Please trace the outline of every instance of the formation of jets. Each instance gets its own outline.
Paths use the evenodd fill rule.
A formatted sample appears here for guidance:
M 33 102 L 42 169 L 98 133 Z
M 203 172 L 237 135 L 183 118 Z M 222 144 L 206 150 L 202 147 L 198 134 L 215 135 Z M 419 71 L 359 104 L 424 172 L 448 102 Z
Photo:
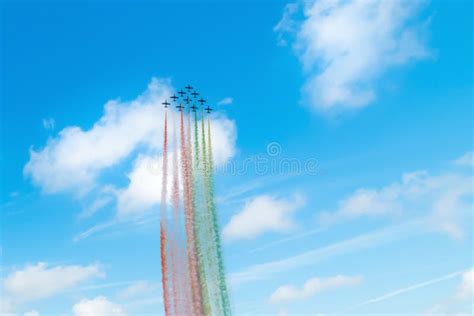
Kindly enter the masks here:
M 172 102 L 176 103 L 176 107 L 179 111 L 183 111 L 186 107 L 182 105 L 184 101 L 189 108 L 195 113 L 198 108 L 195 103 L 196 102 L 200 103 L 202 107 L 207 101 L 201 97 L 198 101 L 197 98 L 200 95 L 192 86 L 188 85 L 183 89 L 187 91 L 180 90 L 176 93 L 180 96 L 176 96 L 174 93 L 170 98 Z M 213 109 L 208 106 L 202 109 L 205 110 L 209 115 Z M 167 99 L 162 103 L 166 109 L 170 104 Z M 190 107 L 190 102 L 192 104 Z M 189 97 L 192 96 L 192 98 Z

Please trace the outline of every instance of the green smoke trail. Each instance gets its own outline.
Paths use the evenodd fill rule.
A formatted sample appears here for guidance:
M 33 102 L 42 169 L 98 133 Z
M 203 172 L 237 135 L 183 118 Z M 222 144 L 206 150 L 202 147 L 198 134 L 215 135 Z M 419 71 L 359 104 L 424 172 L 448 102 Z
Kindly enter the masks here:
M 214 198 L 213 167 L 212 144 L 210 128 L 210 120 L 208 120 L 207 147 L 206 144 L 206 135 L 203 116 L 202 121 L 202 139 L 204 167 L 204 178 L 206 206 L 208 216 L 207 221 L 209 225 L 208 232 L 209 247 L 211 253 L 209 263 L 212 282 L 217 287 L 215 290 L 216 307 L 219 312 L 219 315 L 231 315 L 231 311 L 229 297 L 226 283 L 222 253 L 219 227 L 217 217 Z
M 207 175 L 207 179 L 206 183 L 208 196 L 208 206 L 213 229 L 214 245 L 217 258 L 218 281 L 220 296 L 224 315 L 231 315 L 231 311 L 229 297 L 226 283 L 224 265 L 222 251 L 221 247 L 220 232 L 217 217 L 214 196 L 213 164 L 210 121 L 208 118 L 208 148 Z
M 221 303 L 218 276 L 216 251 L 215 242 L 215 233 L 213 229 L 212 218 L 210 203 L 208 176 L 209 163 L 207 154 L 206 137 L 204 121 L 204 111 L 202 111 L 201 121 L 202 141 L 202 173 L 204 197 L 205 209 L 206 237 L 207 247 L 207 264 L 208 274 L 211 286 L 211 291 L 213 300 L 212 302 L 216 312 L 219 316 L 223 314 L 223 307 Z
M 200 277 L 200 283 L 201 287 L 204 312 L 204 315 L 212 315 L 212 311 L 210 303 L 208 286 L 206 280 L 205 255 L 203 251 L 205 239 L 203 236 L 205 228 L 205 219 L 202 219 L 203 211 L 201 194 L 202 196 L 201 184 L 202 180 L 200 177 L 200 172 L 201 165 L 199 151 L 199 133 L 197 119 L 197 114 L 195 111 L 194 120 L 194 146 L 192 178 L 192 202 L 194 213 L 194 228 L 196 232 L 196 245 L 198 261 L 198 269 Z

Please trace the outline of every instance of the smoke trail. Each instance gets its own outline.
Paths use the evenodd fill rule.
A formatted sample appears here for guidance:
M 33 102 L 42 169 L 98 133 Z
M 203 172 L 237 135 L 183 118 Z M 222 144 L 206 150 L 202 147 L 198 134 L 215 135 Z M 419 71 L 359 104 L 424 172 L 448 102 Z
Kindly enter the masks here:
M 191 285 L 191 269 L 189 260 L 188 251 L 187 239 L 183 241 L 184 247 L 183 252 L 183 256 L 187 258 L 182 263 L 180 270 L 182 277 L 182 285 L 184 300 L 183 305 L 183 309 L 184 315 L 193 315 L 194 313 L 193 293 Z M 187 146 L 188 140 L 186 140 L 186 159 L 190 159 L 190 153 Z M 183 186 L 186 190 L 186 186 L 185 182 L 186 178 L 183 173 Z M 184 201 L 185 210 L 185 217 L 186 215 L 186 205 L 187 201 Z M 188 167 L 189 174 L 192 170 Z M 185 133 L 186 137 L 189 137 L 188 133 Z M 184 169 L 182 166 L 182 172 Z M 187 238 L 186 231 L 185 233 Z M 183 132 L 181 129 L 181 133 Z M 183 162 L 180 163 L 183 164 Z M 188 164 L 189 167 L 189 161 Z
M 178 315 L 182 314 L 180 308 L 180 296 L 181 292 L 179 288 L 179 284 L 180 282 L 179 277 L 180 263 L 178 243 L 179 239 L 179 226 L 180 222 L 179 217 L 179 208 L 180 204 L 179 197 L 179 185 L 178 162 L 178 154 L 177 150 L 178 146 L 177 139 L 176 122 L 173 120 L 173 137 L 174 151 L 172 156 L 173 160 L 172 170 L 173 174 L 172 193 L 173 219 L 173 225 L 171 242 L 171 255 L 172 267 L 171 271 L 172 285 L 173 301 L 174 313 Z
M 166 234 L 167 236 L 166 221 L 166 211 L 167 203 L 166 199 L 167 191 L 167 152 L 168 148 L 167 121 L 167 113 L 165 113 L 164 133 L 163 152 L 162 179 L 162 187 L 160 209 L 160 248 L 161 264 L 162 280 L 163 298 L 165 311 L 165 315 L 167 316 L 171 315 L 170 306 L 169 288 L 168 279 L 168 274 L 167 245 L 167 241 Z
M 198 271 L 196 252 L 196 241 L 194 227 L 194 221 L 192 207 L 189 164 L 189 157 L 186 148 L 186 143 L 184 131 L 184 115 L 181 111 L 180 129 L 181 133 L 181 157 L 184 188 L 185 227 L 188 245 L 187 249 L 188 251 L 188 257 L 189 271 L 191 283 L 193 303 L 194 313 L 199 315 L 203 313 L 203 310 L 200 285 Z
M 198 270 L 201 282 L 200 283 L 203 303 L 204 315 L 212 315 L 212 310 L 210 304 L 209 292 L 206 280 L 206 254 L 204 253 L 205 241 L 205 227 L 206 221 L 203 217 L 204 213 L 203 201 L 202 178 L 200 172 L 201 164 L 200 160 L 198 120 L 197 118 L 197 114 L 195 111 L 194 118 L 194 133 L 193 178 L 193 204 L 195 224 L 197 254 L 198 260 Z
M 189 200 L 189 206 L 190 210 L 189 215 L 192 220 L 192 228 L 194 235 L 194 246 L 193 253 L 194 251 L 195 269 L 195 273 L 197 277 L 199 288 L 201 295 L 202 312 L 206 315 L 206 301 L 205 296 L 206 296 L 201 287 L 202 279 L 205 276 L 201 273 L 199 261 L 200 245 L 199 237 L 197 227 L 197 222 L 195 197 L 196 193 L 195 186 L 193 158 L 193 148 L 191 140 L 192 136 L 191 123 L 191 113 L 188 113 L 186 131 L 186 159 L 188 170 L 188 176 Z M 190 297 L 192 297 L 192 289 L 190 285 L 188 288 Z M 189 268 L 187 274 L 190 278 L 189 272 Z
M 209 192 L 209 163 L 207 153 L 208 149 L 206 145 L 206 137 L 204 119 L 204 111 L 202 111 L 202 118 L 201 122 L 202 134 L 202 157 L 203 163 L 202 172 L 204 191 L 204 196 L 206 220 L 205 221 L 206 225 L 207 255 L 208 275 L 210 279 L 212 287 L 212 292 L 213 304 L 219 315 L 223 314 L 224 310 L 222 302 L 220 298 L 219 274 L 217 267 L 217 260 L 214 227 L 212 221 L 212 209 Z
M 211 126 L 210 119 L 208 119 L 208 151 L 207 190 L 209 198 L 210 216 L 211 214 L 213 228 L 214 238 L 214 244 L 216 252 L 217 257 L 218 281 L 220 293 L 220 296 L 222 303 L 224 315 L 231 315 L 230 303 L 228 293 L 225 276 L 224 264 L 223 259 L 221 246 L 220 233 L 217 217 L 214 196 L 213 164 L 212 148 L 211 133 Z
M 201 130 L 198 125 L 198 113 L 194 113 L 194 146 L 192 146 L 192 119 L 190 114 L 187 119 L 187 125 L 185 130 L 184 114 L 181 110 L 180 123 L 173 119 L 173 140 L 174 150 L 172 158 L 172 222 L 171 229 L 167 229 L 166 202 L 167 197 L 168 159 L 168 119 L 165 113 L 165 133 L 163 149 L 163 173 L 161 199 L 160 243 L 161 251 L 164 307 L 166 316 L 175 315 L 220 315 L 231 316 L 231 311 L 227 287 L 225 278 L 222 252 L 214 196 L 212 143 L 211 136 L 211 123 L 208 118 L 206 136 L 204 111 L 202 111 Z M 183 184 L 183 200 L 181 209 L 180 190 L 180 180 Z M 182 208 L 184 212 L 184 218 L 181 212 Z
M 180 205 L 179 203 L 176 212 L 175 234 L 177 237 L 176 241 L 177 243 L 176 247 L 177 255 L 177 272 L 179 285 L 178 286 L 178 298 L 177 296 L 179 310 L 174 313 L 177 315 L 193 315 L 193 302 L 191 290 L 191 282 L 189 272 L 189 262 L 186 242 L 183 238 L 182 223 L 182 215 Z M 179 147 L 175 137 L 175 154 L 181 165 L 181 171 L 184 172 L 185 168 L 183 168 L 183 156 L 178 156 Z M 183 209 L 186 210 L 186 191 L 183 194 Z M 182 178 L 184 190 L 186 190 L 186 178 L 185 174 L 182 174 Z M 177 166 L 175 176 L 179 179 L 178 167 Z M 178 183 L 178 204 L 179 202 L 179 180 Z M 180 128 L 180 132 L 183 133 L 182 128 Z M 182 135 L 180 135 L 180 139 L 182 142 Z M 176 161 L 176 166 L 179 164 Z

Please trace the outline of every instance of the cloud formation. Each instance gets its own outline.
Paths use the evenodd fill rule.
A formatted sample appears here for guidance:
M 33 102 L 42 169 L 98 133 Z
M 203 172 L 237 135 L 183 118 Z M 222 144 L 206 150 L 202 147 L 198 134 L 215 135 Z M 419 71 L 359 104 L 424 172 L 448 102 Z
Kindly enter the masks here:
M 161 181 L 161 155 L 163 136 L 164 111 L 161 103 L 172 94 L 173 88 L 168 80 L 153 78 L 145 91 L 134 100 L 125 102 L 118 100 L 108 101 L 104 108 L 104 112 L 98 121 L 89 129 L 73 126 L 66 127 L 55 137 L 51 138 L 41 150 L 30 149 L 30 159 L 24 169 L 24 173 L 46 193 L 72 192 L 78 197 L 94 191 L 97 197 L 82 213 L 82 217 L 92 216 L 98 209 L 112 202 L 111 196 L 116 198 L 118 215 L 140 214 L 158 203 Z M 210 116 L 212 127 L 213 157 L 217 166 L 226 162 L 235 154 L 236 132 L 235 123 L 221 114 L 214 114 Z M 102 183 L 100 177 L 105 172 L 120 169 L 120 173 L 125 173 L 120 166 L 127 159 L 134 159 L 132 170 L 128 170 L 128 186 L 116 188 L 114 183 Z M 178 116 L 176 112 L 169 110 L 169 138 L 172 139 L 173 121 L 177 124 Z
M 248 202 L 240 212 L 233 216 L 223 230 L 223 235 L 226 240 L 247 239 L 251 239 L 267 232 L 283 232 L 288 231 L 294 227 L 293 214 L 296 210 L 304 205 L 304 199 L 300 196 L 296 195 L 291 199 L 276 198 L 268 195 L 262 195 L 254 198 Z
M 300 287 L 296 287 L 292 285 L 285 285 L 280 287 L 270 296 L 269 301 L 272 303 L 283 303 L 306 299 L 314 296 L 322 292 L 339 288 L 354 286 L 360 284 L 363 280 L 363 276 L 351 276 L 339 275 L 334 277 L 322 278 L 312 278 L 308 280 Z
M 305 2 L 302 22 L 291 17 L 296 13 L 296 5 L 292 4 L 286 7 L 282 19 L 275 28 L 279 35 L 279 42 L 284 43 L 281 32 L 290 32 L 295 37 L 294 48 L 307 75 L 307 80 L 303 88 L 304 95 L 308 103 L 316 110 L 328 112 L 365 107 L 376 98 L 376 87 L 375 80 L 388 70 L 409 62 L 429 57 L 430 53 L 425 44 L 426 24 L 420 22 L 418 16 L 425 1 L 369 0 L 318 0 Z
M 412 215 L 425 215 L 429 217 L 427 223 L 434 229 L 443 231 L 456 238 L 464 236 L 464 219 L 470 208 L 469 198 L 474 195 L 472 184 L 474 180 L 470 173 L 459 169 L 455 169 L 436 175 L 432 175 L 425 171 L 418 171 L 402 175 L 401 180 L 379 188 L 364 188 L 358 189 L 339 202 L 336 210 L 332 212 L 325 212 L 320 215 L 320 224 L 329 225 L 342 221 L 355 219 L 361 217 L 373 217 L 392 216 L 401 214 Z
M 47 193 L 55 193 L 73 189 L 87 192 L 95 186 L 97 178 L 104 169 L 112 167 L 127 157 L 141 144 L 157 148 L 162 138 L 162 110 L 160 104 L 172 91 L 169 82 L 164 80 L 153 79 L 145 92 L 136 99 L 130 102 L 110 101 L 105 105 L 102 117 L 88 131 L 76 126 L 69 126 L 60 131 L 57 137 L 49 139 L 45 147 L 40 150 L 30 149 L 30 159 L 24 170 L 25 174 L 31 177 L 34 183 L 39 186 Z

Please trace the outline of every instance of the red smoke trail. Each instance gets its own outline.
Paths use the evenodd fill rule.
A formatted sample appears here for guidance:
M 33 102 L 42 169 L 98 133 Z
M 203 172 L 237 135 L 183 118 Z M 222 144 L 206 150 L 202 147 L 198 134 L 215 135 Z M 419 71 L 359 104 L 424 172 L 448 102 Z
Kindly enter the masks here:
M 169 284 L 168 283 L 168 273 L 167 246 L 166 233 L 167 235 L 166 226 L 166 210 L 167 204 L 166 200 L 167 190 L 167 149 L 168 145 L 167 124 L 167 113 L 165 113 L 164 135 L 163 150 L 162 190 L 161 194 L 160 213 L 160 244 L 161 266 L 162 278 L 163 298 L 164 302 L 165 314 L 167 316 L 171 315 L 170 310 Z
M 186 143 L 184 129 L 184 115 L 181 111 L 180 129 L 181 133 L 181 157 L 183 177 L 184 187 L 185 226 L 187 239 L 188 263 L 189 272 L 191 284 L 193 309 L 194 311 L 193 315 L 203 315 L 203 310 L 199 275 L 198 273 L 196 247 L 196 243 L 194 227 L 194 221 L 192 205 L 192 198 L 190 172 L 190 164 L 188 150 L 191 148 L 187 148 Z
M 191 285 L 191 278 L 190 271 L 191 273 L 189 257 L 186 257 L 186 262 L 184 262 L 183 273 L 185 277 L 184 287 L 186 302 L 186 315 L 191 315 L 194 308 L 193 301 L 193 291 Z M 192 183 L 192 170 L 191 166 L 192 162 L 192 151 L 189 146 L 190 142 L 190 120 L 188 115 L 188 124 L 186 134 L 186 161 L 189 174 L 187 181 L 189 187 Z M 192 199 L 191 195 L 190 207 L 193 211 Z M 192 189 L 190 188 L 189 194 L 193 195 L 192 194 Z M 186 255 L 190 252 L 187 250 Z M 189 247 L 189 245 L 186 246 Z
M 174 122 L 173 127 L 173 142 L 174 146 L 172 171 L 173 173 L 172 195 L 173 215 L 173 231 L 171 243 L 171 250 L 172 270 L 171 274 L 172 282 L 173 302 L 174 312 L 177 315 L 181 315 L 180 308 L 179 295 L 181 292 L 179 288 L 179 250 L 178 246 L 179 236 L 179 208 L 180 204 L 179 197 L 179 186 L 178 163 L 178 154 L 177 149 L 178 147 L 176 125 Z
M 161 260 L 162 280 L 163 298 L 164 302 L 165 314 L 167 316 L 171 315 L 170 310 L 170 304 L 168 278 L 167 260 L 166 247 L 166 230 L 163 223 L 160 226 L 161 231 L 160 232 L 160 250 Z

